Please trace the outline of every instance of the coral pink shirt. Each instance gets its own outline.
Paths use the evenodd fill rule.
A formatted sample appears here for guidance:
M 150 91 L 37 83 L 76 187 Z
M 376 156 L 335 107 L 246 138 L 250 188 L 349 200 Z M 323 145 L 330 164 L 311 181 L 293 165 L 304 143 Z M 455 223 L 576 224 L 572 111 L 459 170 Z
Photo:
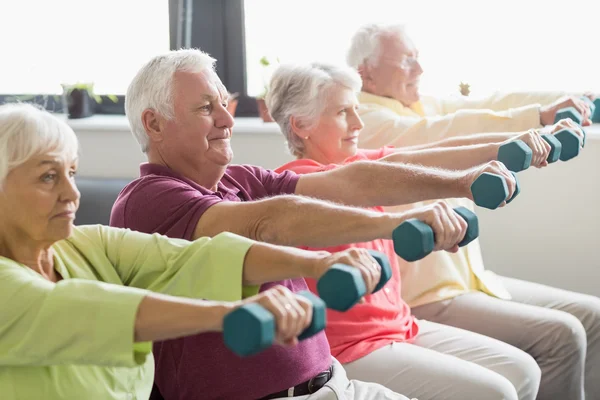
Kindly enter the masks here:
M 385 287 L 376 293 L 365 297 L 366 302 L 356 305 L 347 312 L 338 312 L 328 309 L 326 333 L 331 349 L 331 353 L 342 363 L 352 362 L 376 350 L 393 342 L 404 341 L 411 339 L 418 333 L 418 327 L 409 307 L 403 300 L 401 296 L 401 283 L 398 263 L 396 258 L 391 240 L 378 239 L 370 242 L 360 243 L 324 248 L 312 248 L 308 250 L 326 250 L 330 252 L 336 252 L 355 247 L 377 250 L 384 253 L 388 256 L 393 273 L 392 277 Z M 330 170 L 340 166 L 336 164 L 324 165 L 309 159 L 298 159 L 276 169 L 276 173 L 288 170 L 301 174 Z M 393 147 L 385 147 L 378 150 L 359 150 L 357 154 L 345 160 L 342 165 L 361 160 L 377 160 L 393 152 Z M 310 290 L 316 293 L 316 281 L 312 279 L 306 279 Z M 372 210 L 383 212 L 383 207 L 373 207 Z

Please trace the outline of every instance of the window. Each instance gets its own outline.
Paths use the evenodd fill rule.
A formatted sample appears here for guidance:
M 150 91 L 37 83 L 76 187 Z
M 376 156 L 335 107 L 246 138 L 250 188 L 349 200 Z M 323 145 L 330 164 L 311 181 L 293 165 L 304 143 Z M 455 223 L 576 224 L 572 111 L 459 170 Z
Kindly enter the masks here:
M 2 59 L 0 66 L 0 94 L 62 94 L 61 83 L 94 82 L 95 94 L 109 94 L 124 95 L 129 83 L 139 68 L 149 59 L 159 53 L 168 51 L 170 47 L 169 24 L 169 0 L 32 0 L 28 1 L 8 0 L 0 3 L 0 52 Z
M 504 91 L 552 90 L 600 92 L 600 80 L 593 57 L 593 47 L 597 39 L 598 14 L 594 12 L 596 0 L 571 0 L 563 5 L 545 0 L 505 0 L 501 2 L 491 2 L 476 0 L 371 0 L 364 2 L 306 0 L 300 1 L 270 0 L 245 0 L 245 25 L 246 65 L 248 94 L 252 96 L 260 93 L 269 73 L 261 67 L 259 61 L 263 56 L 293 62 L 324 61 L 338 63 L 345 63 L 345 53 L 352 35 L 360 25 L 371 22 L 392 22 L 405 24 L 420 53 L 420 60 L 425 72 L 421 81 L 421 92 L 439 95 L 457 94 L 460 81 L 470 84 L 472 95 L 483 95 L 497 90 Z

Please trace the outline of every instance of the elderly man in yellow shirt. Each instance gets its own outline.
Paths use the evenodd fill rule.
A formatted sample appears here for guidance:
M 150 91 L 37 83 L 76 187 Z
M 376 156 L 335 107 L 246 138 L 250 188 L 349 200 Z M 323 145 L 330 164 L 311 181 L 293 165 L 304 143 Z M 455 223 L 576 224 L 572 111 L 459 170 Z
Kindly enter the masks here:
M 479 242 L 475 241 L 455 253 L 439 252 L 411 264 L 400 260 L 403 296 L 417 317 L 469 330 L 501 340 L 527 352 L 535 358 L 543 372 L 538 399 L 600 399 L 600 380 L 593 378 L 600 367 L 600 299 L 590 296 L 514 279 L 498 276 L 484 268 Z M 357 69 L 363 80 L 359 112 L 365 126 L 359 137 L 359 147 L 373 149 L 388 145 L 399 147 L 429 147 L 438 145 L 483 143 L 513 136 L 518 131 L 541 128 L 554 122 L 556 112 L 563 107 L 573 106 L 583 115 L 585 126 L 590 123 L 590 108 L 580 97 L 569 96 L 564 93 L 526 93 L 498 94 L 482 100 L 443 100 L 419 95 L 419 78 L 423 71 L 418 61 L 418 51 L 402 27 L 370 24 L 360 28 L 354 35 L 347 56 L 348 64 Z M 453 205 L 474 206 L 462 200 L 448 200 Z M 425 203 L 418 203 L 401 208 L 419 207 Z

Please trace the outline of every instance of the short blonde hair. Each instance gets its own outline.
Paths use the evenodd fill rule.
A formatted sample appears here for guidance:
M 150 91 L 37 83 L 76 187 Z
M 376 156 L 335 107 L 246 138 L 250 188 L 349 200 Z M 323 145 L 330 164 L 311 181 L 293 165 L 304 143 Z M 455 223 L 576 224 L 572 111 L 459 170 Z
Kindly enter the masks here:
M 270 114 L 277 123 L 286 139 L 290 153 L 297 157 L 302 157 L 305 150 L 302 140 L 294 132 L 290 122 L 292 115 L 307 126 L 314 126 L 323 112 L 328 100 L 328 95 L 331 88 L 343 87 L 356 92 L 361 91 L 362 81 L 358 73 L 353 69 L 346 66 L 323 63 L 311 63 L 309 64 L 282 64 L 274 73 L 271 79 L 268 92 L 265 101 Z
M 76 158 L 78 153 L 78 141 L 76 135 L 66 122 L 59 119 L 48 112 L 31 104 L 21 103 L 0 105 L 0 188 L 10 171 L 26 162 L 33 157 L 49 152 L 56 152 L 66 160 L 72 160 Z

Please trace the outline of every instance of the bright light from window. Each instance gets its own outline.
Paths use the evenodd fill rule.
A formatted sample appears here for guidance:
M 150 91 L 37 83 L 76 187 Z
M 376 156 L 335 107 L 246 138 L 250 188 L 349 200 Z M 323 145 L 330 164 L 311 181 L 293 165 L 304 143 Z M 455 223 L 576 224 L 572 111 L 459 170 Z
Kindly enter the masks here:
M 567 3 L 557 3 L 546 0 L 505 0 L 498 2 L 475 0 L 371 0 L 364 2 L 333 0 L 245 0 L 248 90 L 250 95 L 259 95 L 268 76 L 258 63 L 262 56 L 279 57 L 282 62 L 299 62 L 322 61 L 344 63 L 350 37 L 360 25 L 373 22 L 392 22 L 405 24 L 420 53 L 420 60 L 425 72 L 421 81 L 421 92 L 435 94 L 457 94 L 460 81 L 471 84 L 472 95 L 501 91 L 554 90 L 600 92 L 600 79 L 597 50 L 594 46 L 598 39 L 598 31 L 600 4 L 595 0 L 571 0 Z
M 62 93 L 61 83 L 94 82 L 96 94 L 125 94 L 128 85 L 139 68 L 153 56 L 169 50 L 169 25 L 168 0 L 35 0 L 23 1 L 9 0 L 0 2 L 0 93 L 9 94 L 33 93 L 54 94 Z

